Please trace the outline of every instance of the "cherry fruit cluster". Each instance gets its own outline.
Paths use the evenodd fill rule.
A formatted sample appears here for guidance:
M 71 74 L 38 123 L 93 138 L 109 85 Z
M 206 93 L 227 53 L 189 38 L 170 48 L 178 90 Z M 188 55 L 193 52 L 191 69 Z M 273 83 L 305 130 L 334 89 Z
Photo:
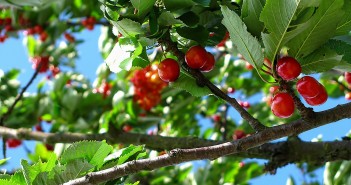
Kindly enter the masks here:
M 40 41 L 45 42 L 48 37 L 48 35 L 46 31 L 44 30 L 42 26 L 38 25 L 35 26 L 31 28 L 26 29 L 23 33 L 25 33 L 23 34 L 27 36 L 32 35 L 37 35 L 35 34 L 39 35 L 39 37 Z
M 49 56 L 36 56 L 30 59 L 30 60 L 32 63 L 32 67 L 35 71 L 36 70 L 38 69 L 39 73 L 45 73 L 49 68 Z
M 104 99 L 108 97 L 111 93 L 111 91 L 112 85 L 110 84 L 105 80 L 103 80 L 100 86 L 96 88 L 93 89 L 93 93 L 98 93 L 102 94 Z
M 202 46 L 196 45 L 198 46 L 193 46 L 186 52 L 185 56 L 185 60 L 188 66 L 193 69 L 198 69 L 203 72 L 208 72 L 212 70 L 214 68 L 215 60 L 214 56 L 210 53 L 205 50 Z
M 9 17 L 5 18 L 0 18 L 0 43 L 2 43 L 6 40 L 8 36 L 6 34 L 8 32 L 13 31 L 13 28 L 11 24 L 12 24 L 12 19 Z M 4 29 L 4 34 L 2 35 L 1 36 L 2 28 L 1 30 L 2 26 Z
M 143 109 L 147 111 L 150 111 L 152 107 L 156 106 L 160 101 L 161 99 L 161 92 L 163 88 L 167 86 L 167 83 L 162 80 L 159 76 L 158 68 L 159 67 L 155 64 L 152 65 L 147 67 L 140 70 L 135 71 L 131 80 L 134 86 L 134 96 L 133 98 L 136 103 Z
M 314 78 L 310 76 L 305 76 L 297 81 L 296 86 L 297 90 L 309 105 L 316 106 L 325 103 L 328 97 L 325 87 L 321 84 Z M 271 109 L 274 115 L 281 118 L 287 118 L 291 116 L 294 112 L 295 107 L 293 97 L 289 93 L 285 92 L 277 92 L 274 96 L 272 100 Z M 286 81 L 290 81 L 296 79 L 300 74 L 302 70 L 300 64 L 295 58 L 287 56 L 282 58 L 278 60 L 276 67 L 276 72 L 282 79 Z
M 95 25 L 97 21 L 96 20 L 94 17 L 87 17 L 86 19 L 82 20 L 82 24 L 85 28 L 89 30 L 93 30 L 94 29 L 94 25 Z

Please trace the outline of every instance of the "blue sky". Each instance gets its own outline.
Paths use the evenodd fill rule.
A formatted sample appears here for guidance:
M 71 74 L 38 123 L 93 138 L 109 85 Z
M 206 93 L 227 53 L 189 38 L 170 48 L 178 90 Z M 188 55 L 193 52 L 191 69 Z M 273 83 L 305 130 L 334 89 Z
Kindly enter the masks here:
M 0 55 L 2 58 L 0 61 L 0 70 L 7 71 L 15 67 L 21 70 L 19 78 L 22 87 L 27 82 L 33 73 L 33 70 L 27 56 L 26 50 L 23 46 L 21 39 L 14 39 L 10 38 L 4 43 L 0 44 Z M 77 39 L 82 39 L 86 41 L 78 47 L 80 57 L 77 61 L 77 70 L 92 81 L 95 77 L 96 68 L 103 62 L 103 60 L 99 53 L 97 44 L 100 32 L 100 28 L 95 28 L 95 31 L 85 31 L 77 36 L 76 34 Z M 300 135 L 301 139 L 309 141 L 321 134 L 324 140 L 332 140 L 339 139 L 350 131 L 350 125 L 345 119 L 304 133 Z M 298 184 L 301 184 L 303 177 L 301 173 L 295 165 L 289 165 L 280 169 L 279 169 L 276 175 L 264 175 L 251 181 L 250 184 L 266 184 L 263 182 L 274 182 L 274 184 L 285 184 L 288 177 L 292 175 Z M 24 147 L 20 147 L 15 149 L 9 149 L 8 154 L 11 158 L 8 164 L 2 167 L 9 170 L 20 166 L 20 158 L 26 158 L 26 153 Z M 342 97 L 338 99 L 328 99 L 327 103 L 321 106 L 315 107 L 314 110 L 319 111 L 327 109 L 346 102 L 344 98 Z M 33 93 L 36 89 L 36 84 L 46 75 L 39 75 L 39 76 L 29 89 Z M 319 169 L 317 172 L 319 182 L 322 182 L 323 169 Z M 25 143 L 32 151 L 33 149 L 34 141 L 26 141 Z M 233 110 L 230 111 L 231 116 L 237 118 L 240 116 Z M 254 102 L 259 100 L 258 96 L 249 99 L 249 102 Z M 262 164 L 267 161 L 260 160 L 256 160 Z

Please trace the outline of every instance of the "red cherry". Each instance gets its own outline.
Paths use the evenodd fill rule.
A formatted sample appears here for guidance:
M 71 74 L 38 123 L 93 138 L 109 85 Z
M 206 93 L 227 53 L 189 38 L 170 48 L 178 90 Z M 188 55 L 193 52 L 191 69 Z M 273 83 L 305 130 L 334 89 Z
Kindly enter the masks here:
M 8 38 L 6 36 L 0 36 L 0 43 L 2 43 Z
M 241 161 L 239 164 L 240 169 L 241 168 L 245 166 L 245 163 Z
M 166 82 L 173 82 L 177 80 L 179 76 L 180 72 L 180 68 L 178 63 L 176 60 L 169 58 L 168 58 L 164 60 L 158 65 L 158 74 L 161 79 Z
M 304 76 L 303 78 L 299 79 L 296 85 L 297 91 L 305 98 L 311 98 L 315 97 L 320 93 L 319 88 L 320 90 L 320 84 L 315 78 L 308 76 Z
M 67 41 L 71 43 L 74 43 L 75 42 L 75 38 L 70 34 L 68 33 L 64 33 L 64 36 Z
M 35 30 L 32 28 L 30 28 L 28 29 L 23 32 L 25 34 L 23 35 L 27 35 L 26 36 L 35 34 Z
M 45 30 L 39 25 L 37 25 L 33 28 L 35 32 L 35 33 L 40 34 Z
M 214 114 L 212 117 L 212 119 L 216 122 L 220 122 L 221 120 L 221 116 L 217 114 Z
M 231 87 L 228 87 L 227 92 L 231 94 L 235 92 L 235 89 Z
M 45 42 L 48 36 L 49 35 L 45 32 L 42 32 L 39 36 L 41 41 L 44 42 Z
M 351 100 L 351 92 L 349 92 L 345 94 L 345 99 L 347 100 Z
M 326 102 L 328 98 L 328 95 L 325 88 L 322 84 L 319 84 L 319 88 L 318 89 L 319 93 L 316 97 L 310 98 L 305 98 L 306 102 L 310 105 L 315 106 L 320 105 Z
M 199 69 L 203 72 L 207 72 L 211 71 L 214 67 L 215 62 L 215 58 L 214 57 L 211 53 L 207 52 L 207 61 L 204 66 L 203 66 Z
M 205 65 L 207 61 L 208 55 L 207 57 L 207 52 L 203 47 L 199 46 L 193 46 L 186 52 L 185 56 L 185 60 L 187 64 L 190 68 L 197 69 L 199 69 Z
M 344 76 L 346 81 L 350 86 L 351 84 L 351 73 L 349 72 L 345 72 Z
M 291 57 L 284 57 L 280 59 L 279 58 L 277 65 L 277 72 L 279 76 L 283 79 L 288 81 L 296 78 L 300 75 L 301 71 L 302 71 L 301 66 L 297 60 L 295 58 Z
M 8 32 L 13 31 L 14 30 L 12 26 L 10 25 L 6 25 L 5 27 L 5 31 Z
M 128 132 L 132 130 L 134 128 L 132 126 L 128 125 L 124 125 L 122 129 L 124 132 Z
M 31 58 L 32 66 L 32 67 L 35 71 L 41 64 L 40 70 L 39 68 L 39 73 L 43 73 L 47 71 L 49 67 L 49 57 L 47 56 L 37 56 L 33 58 Z
M 35 130 L 39 132 L 42 132 L 43 130 L 41 126 L 42 125 L 37 124 L 39 125 L 35 125 Z
M 21 145 L 22 143 L 22 141 L 14 138 L 9 138 L 11 139 L 7 139 L 6 142 L 8 147 L 11 148 L 15 148 Z
M 6 25 L 10 25 L 12 21 L 12 19 L 10 18 L 5 18 L 4 21 L 5 26 Z
M 45 144 L 46 149 L 49 151 L 53 151 L 54 150 L 54 146 L 49 144 Z
M 292 97 L 290 94 L 283 92 L 276 94 L 273 98 L 272 102 L 271 109 L 274 115 L 281 118 L 287 118 L 291 116 L 294 112 L 294 102 Z
M 0 18 L 0 25 L 3 25 L 4 23 L 4 19 Z
M 246 69 L 251 70 L 254 68 L 249 62 L 246 62 L 245 67 Z
M 233 139 L 235 140 L 240 139 L 246 137 L 246 133 L 242 130 L 238 129 L 239 130 L 235 130 L 233 135 Z

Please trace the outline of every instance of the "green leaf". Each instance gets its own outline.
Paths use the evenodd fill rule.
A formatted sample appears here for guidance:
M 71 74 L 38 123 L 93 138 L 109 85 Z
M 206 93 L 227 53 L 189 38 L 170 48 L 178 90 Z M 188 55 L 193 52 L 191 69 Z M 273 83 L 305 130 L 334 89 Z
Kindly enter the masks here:
M 122 33 L 123 36 L 126 36 L 135 37 L 135 36 L 143 33 L 143 31 L 141 27 L 140 23 L 134 21 L 126 18 L 119 21 L 111 21 L 113 25 L 117 27 L 118 31 Z
M 62 166 L 58 166 L 58 167 L 53 169 L 54 175 L 53 179 L 51 181 L 50 180 L 48 184 L 62 184 L 69 181 L 83 176 L 87 174 L 87 172 L 88 172 L 94 168 L 95 167 L 83 159 L 75 159 L 71 161 L 68 164 L 63 167 Z
M 25 42 L 27 47 L 28 55 L 31 57 L 35 56 L 37 47 L 37 43 L 36 39 L 32 36 L 27 36 L 29 37 L 25 37 L 24 43 Z
M 181 9 L 190 8 L 193 4 L 194 6 L 194 2 L 191 0 L 163 0 L 165 6 L 167 10 L 172 11 L 178 10 Z
M 253 35 L 257 37 L 260 37 L 261 31 L 263 31 L 264 26 L 263 22 L 262 22 L 259 20 L 261 12 L 265 3 L 265 0 L 245 0 L 243 1 L 242 10 L 242 16 L 241 14 L 244 23 L 245 23 L 249 32 Z
M 351 30 L 351 2 L 349 0 L 345 0 L 344 3 L 344 7 L 345 13 L 338 25 L 336 31 L 336 35 L 344 35 L 348 34 Z
M 44 163 L 40 161 L 30 166 L 26 160 L 21 160 L 21 164 L 26 183 L 29 184 L 31 184 L 35 179 L 39 173 L 44 172 L 49 172 L 54 168 L 56 160 L 56 155 L 54 154 L 52 154 L 48 162 L 44 162 Z
M 178 17 L 178 19 L 182 21 L 185 24 L 190 27 L 195 26 L 197 23 L 198 25 L 199 20 L 199 16 L 197 14 L 192 11 L 189 11 L 185 13 Z
M 212 92 L 206 87 L 201 87 L 196 84 L 196 80 L 182 73 L 181 73 L 179 77 L 176 81 L 169 84 L 170 86 L 171 87 L 180 89 L 184 90 L 188 92 L 194 96 L 200 97 L 212 94 Z
M 6 164 L 6 162 L 11 158 L 4 158 L 6 159 L 1 159 L 0 161 L 0 165 Z
M 182 22 L 180 20 L 176 19 L 172 13 L 165 11 L 163 12 L 162 12 L 158 18 L 158 24 L 161 26 L 169 26 L 177 24 L 182 24 Z
M 331 39 L 324 45 L 327 47 L 328 47 L 336 52 L 337 54 L 342 55 L 343 55 L 342 59 L 350 64 L 351 64 L 351 44 L 345 42 L 340 40 L 335 40 Z
M 335 32 L 340 19 L 344 16 L 344 11 L 342 10 L 343 4 L 343 0 L 322 0 L 320 6 L 316 11 L 316 12 L 310 20 L 302 24 L 298 25 L 296 29 L 291 32 L 297 35 L 286 44 L 289 49 L 289 55 L 298 58 L 304 57 L 311 53 L 322 45 L 333 36 Z
M 142 0 L 131 0 L 131 2 L 134 8 L 136 8 L 138 10 L 137 15 L 140 17 L 138 18 L 142 18 L 148 13 L 149 13 L 153 6 L 156 1 L 157 0 L 146 0 L 148 1 Z
M 300 59 L 298 59 L 300 63 L 302 68 L 302 72 L 305 74 L 309 74 L 322 72 L 327 71 L 334 67 L 338 65 L 342 58 L 342 55 L 339 55 L 334 51 L 328 48 L 324 47 L 323 47 L 310 54 L 310 55 L 304 58 Z
M 82 141 L 73 144 L 68 147 L 64 152 L 61 157 L 61 162 L 64 163 L 68 163 L 72 160 L 79 159 L 84 159 L 88 161 L 91 164 L 98 167 L 99 169 L 103 164 L 104 158 L 111 152 L 113 148 L 104 141 Z
M 138 146 L 130 145 L 130 146 L 124 149 L 121 155 L 118 160 L 118 165 L 125 163 L 129 158 L 138 153 L 142 152 L 144 147 L 142 146 Z
M 267 0 L 266 4 L 261 14 L 260 20 L 264 22 L 265 25 L 270 33 L 268 34 L 262 34 L 263 44 L 264 42 L 266 56 L 272 61 L 273 61 L 275 57 L 282 47 L 288 40 L 286 37 L 289 26 L 292 21 L 294 16 L 297 11 L 297 8 L 301 0 L 288 0 L 290 1 L 282 0 Z
M 176 28 L 177 33 L 181 36 L 188 39 L 193 40 L 197 42 L 201 45 L 204 45 L 208 39 L 209 33 L 205 28 L 201 26 L 198 26 L 194 28 L 186 27 L 180 27 Z
M 228 7 L 222 6 L 221 9 L 222 12 L 224 17 L 222 22 L 224 25 L 228 30 L 230 34 L 230 39 L 231 39 L 233 43 L 238 49 L 239 53 L 241 53 L 246 60 L 257 69 L 260 69 L 262 66 L 264 57 L 262 51 L 260 44 L 257 39 L 250 34 L 246 29 L 246 25 L 245 25 L 237 14 L 229 9 Z

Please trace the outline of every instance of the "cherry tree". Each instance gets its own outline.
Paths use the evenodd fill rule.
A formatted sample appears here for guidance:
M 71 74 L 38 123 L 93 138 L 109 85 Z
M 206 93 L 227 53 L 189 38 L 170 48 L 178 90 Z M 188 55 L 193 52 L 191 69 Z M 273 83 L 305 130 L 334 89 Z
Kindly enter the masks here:
M 196 184 L 246 184 L 252 179 L 266 173 L 279 174 L 279 168 L 292 163 L 297 165 L 307 174 L 313 174 L 315 169 L 325 166 L 323 184 L 351 184 L 351 149 L 350 134 L 340 133 L 334 137 L 342 136 L 342 140 L 310 142 L 298 138 L 301 133 L 351 117 L 351 104 L 347 102 L 351 97 L 351 2 L 347 0 L 220 0 L 149 0 L 145 1 L 131 0 L 68 1 L 34 0 L 24 1 L 8 0 L 0 2 L 0 44 L 6 44 L 7 40 L 22 38 L 33 69 L 33 75 L 25 82 L 16 83 L 20 72 L 13 61 L 14 70 L 0 71 L 0 134 L 3 140 L 3 158 L 0 163 L 4 164 L 12 156 L 7 156 L 7 151 L 22 146 L 22 140 L 37 140 L 33 153 L 28 153 L 29 160 L 22 159 L 17 171 L 8 171 L 0 176 L 1 184 Z M 89 79 L 78 72 L 75 66 L 79 53 L 77 46 L 85 43 L 77 37 L 84 30 L 101 29 L 98 46 L 103 59 L 96 71 L 96 79 Z M 315 111 L 315 107 L 345 95 L 345 104 L 333 105 L 322 111 Z M 194 169 L 187 162 L 206 159 L 204 166 Z M 30 85 L 36 85 L 37 92 L 25 95 Z M 267 160 L 265 164 L 245 160 L 250 158 Z M 32 82 L 39 76 L 47 76 L 38 85 Z M 259 96 L 263 99 L 252 101 L 253 96 Z M 47 124 L 50 130 L 43 130 L 43 124 Z M 230 111 L 235 111 L 240 117 L 233 116 Z M 294 184 L 294 179 L 290 178 L 287 184 Z M 321 182 L 313 181 L 304 184 L 318 184 Z M 203 123 L 210 122 L 210 126 Z

